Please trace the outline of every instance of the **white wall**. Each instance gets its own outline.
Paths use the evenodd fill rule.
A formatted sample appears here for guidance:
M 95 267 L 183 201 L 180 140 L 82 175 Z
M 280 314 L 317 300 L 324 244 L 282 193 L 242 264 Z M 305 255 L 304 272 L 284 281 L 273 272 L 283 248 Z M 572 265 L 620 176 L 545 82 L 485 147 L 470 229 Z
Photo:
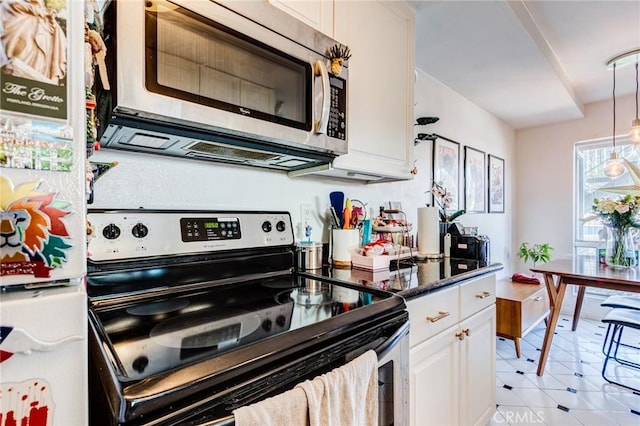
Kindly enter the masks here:
M 534 243 L 548 242 L 554 248 L 553 257 L 559 257 L 572 254 L 574 233 L 573 225 L 574 209 L 573 195 L 574 181 L 574 144 L 580 141 L 611 137 L 613 129 L 612 116 L 612 101 L 605 101 L 585 105 L 585 118 L 517 131 L 515 173 L 518 184 L 515 206 L 518 213 L 515 225 L 515 238 L 518 246 L 523 241 Z M 616 98 L 616 134 L 623 135 L 629 131 L 632 120 L 635 116 L 635 96 Z M 568 298 L 562 309 L 569 311 L 572 307 L 573 298 Z M 524 265 L 519 261 L 516 269 L 524 270 L 532 265 Z M 592 307 L 586 306 L 582 309 L 588 314 Z
M 581 141 L 610 137 L 612 133 L 612 101 L 605 101 L 585 105 L 585 118 L 549 125 L 517 131 L 516 154 L 516 179 L 518 183 L 515 206 L 518 213 L 516 223 L 515 236 L 518 244 L 523 241 L 536 242 L 548 242 L 555 248 L 554 257 L 572 254 L 573 232 L 572 224 L 573 216 L 574 153 L 574 143 Z M 635 102 L 633 96 L 617 99 L 616 105 L 617 117 L 616 129 L 620 136 L 628 131 L 634 114 Z
M 291 211 L 294 226 L 298 227 L 297 239 L 304 237 L 300 229 L 300 203 L 311 203 L 317 212 L 313 226 L 312 240 L 329 241 L 324 219 L 329 203 L 329 192 L 336 190 L 344 191 L 347 197 L 363 201 L 377 214 L 379 205 L 388 201 L 401 201 L 410 223 L 416 223 L 417 208 L 426 204 L 431 180 L 431 146 L 427 143 L 420 143 L 415 150 L 417 174 L 412 181 L 366 185 L 317 177 L 289 178 L 285 173 L 188 160 L 107 150 L 97 151 L 91 161 L 118 161 L 119 165 L 95 182 L 95 201 L 89 208 L 157 208 L 284 210 Z M 508 264 L 511 258 L 513 215 L 513 197 L 514 132 L 505 124 L 423 73 L 417 72 L 415 116 L 439 116 L 440 122 L 417 131 L 435 132 L 461 143 L 461 147 L 466 144 L 506 159 L 506 214 L 466 214 L 460 220 L 464 226 L 478 226 L 481 233 L 489 235 L 491 242 L 491 261 Z
M 463 164 L 464 151 L 463 146 L 467 145 L 485 152 L 505 159 L 505 214 L 493 213 L 469 213 L 460 217 L 459 221 L 466 226 L 478 226 L 480 233 L 489 236 L 491 243 L 491 261 L 503 263 L 505 268 L 498 276 L 511 276 L 512 247 L 514 246 L 512 230 L 514 226 L 515 215 L 514 210 L 514 200 L 515 182 L 514 178 L 515 132 L 507 125 L 476 105 L 469 101 L 423 72 L 419 71 L 415 91 L 415 117 L 434 116 L 441 118 L 438 122 L 427 126 L 417 126 L 417 133 L 435 133 L 460 143 L 461 189 L 464 181 Z M 427 176 L 431 175 L 431 144 L 420 143 L 415 151 L 419 167 L 428 168 Z M 420 173 L 424 175 L 422 168 Z

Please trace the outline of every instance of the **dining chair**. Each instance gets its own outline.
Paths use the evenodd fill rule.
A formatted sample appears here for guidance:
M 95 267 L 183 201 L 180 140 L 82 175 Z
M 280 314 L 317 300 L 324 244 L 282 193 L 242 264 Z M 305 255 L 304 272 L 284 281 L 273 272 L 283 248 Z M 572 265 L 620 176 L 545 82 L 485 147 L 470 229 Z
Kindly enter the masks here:
M 617 309 L 615 308 L 631 309 L 640 311 L 640 296 L 616 295 L 611 295 L 600 304 L 603 307 L 612 308 Z M 612 324 L 608 324 L 607 331 L 603 342 L 602 351 L 605 356 L 606 355 L 605 348 L 612 326 Z M 640 348 L 636 346 L 619 342 L 620 345 L 640 350 Z
M 640 389 L 632 387 L 628 384 L 622 383 L 619 378 L 614 379 L 613 377 L 607 376 L 607 366 L 612 358 L 622 365 L 640 370 L 640 363 L 624 359 L 618 358 L 617 354 L 621 344 L 622 333 L 625 328 L 632 328 L 640 331 L 640 310 L 624 308 L 614 308 L 603 317 L 602 322 L 609 325 L 611 332 L 605 339 L 606 352 L 601 374 L 604 380 L 611 383 L 640 393 Z M 640 356 L 640 348 L 636 348 L 638 352 Z M 629 344 L 624 346 L 632 347 Z

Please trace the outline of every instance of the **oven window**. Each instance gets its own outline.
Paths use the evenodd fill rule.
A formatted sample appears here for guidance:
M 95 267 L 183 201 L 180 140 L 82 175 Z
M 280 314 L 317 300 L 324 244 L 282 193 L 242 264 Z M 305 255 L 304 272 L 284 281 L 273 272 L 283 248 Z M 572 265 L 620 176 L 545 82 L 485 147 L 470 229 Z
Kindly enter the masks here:
M 271 48 L 260 41 L 254 40 L 220 24 L 164 1 L 156 1 L 146 8 L 145 19 L 146 57 L 146 87 L 149 91 L 224 110 L 309 131 L 312 127 L 311 110 L 312 72 L 311 65 Z

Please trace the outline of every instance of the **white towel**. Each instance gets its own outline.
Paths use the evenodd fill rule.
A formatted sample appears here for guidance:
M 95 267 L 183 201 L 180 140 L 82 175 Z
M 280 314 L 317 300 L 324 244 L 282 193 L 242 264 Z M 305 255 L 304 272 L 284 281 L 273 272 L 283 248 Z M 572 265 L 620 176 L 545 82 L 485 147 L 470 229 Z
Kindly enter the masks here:
M 241 407 L 233 411 L 236 426 L 288 426 L 299 425 L 303 426 L 309 424 L 307 400 L 303 389 L 295 388 L 291 390 L 248 406 Z
M 302 388 L 306 394 L 309 411 L 309 426 L 376 426 L 378 422 L 378 365 L 377 354 L 371 349 L 364 354 L 350 362 L 323 375 L 297 385 L 296 388 Z

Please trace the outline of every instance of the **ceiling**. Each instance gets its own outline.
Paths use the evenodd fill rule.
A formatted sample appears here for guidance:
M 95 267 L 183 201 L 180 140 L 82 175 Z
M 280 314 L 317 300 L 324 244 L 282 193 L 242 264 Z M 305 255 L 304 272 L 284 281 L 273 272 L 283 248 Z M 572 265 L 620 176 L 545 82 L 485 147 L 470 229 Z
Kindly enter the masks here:
M 558 122 L 582 117 L 585 104 L 612 98 L 613 72 L 606 67 L 609 60 L 620 54 L 640 48 L 640 0 L 614 1 L 497 1 L 436 1 L 424 0 L 408 2 L 416 9 L 416 67 L 420 69 L 471 101 L 518 129 Z M 616 97 L 636 93 L 635 67 L 630 64 L 616 69 Z

